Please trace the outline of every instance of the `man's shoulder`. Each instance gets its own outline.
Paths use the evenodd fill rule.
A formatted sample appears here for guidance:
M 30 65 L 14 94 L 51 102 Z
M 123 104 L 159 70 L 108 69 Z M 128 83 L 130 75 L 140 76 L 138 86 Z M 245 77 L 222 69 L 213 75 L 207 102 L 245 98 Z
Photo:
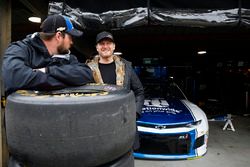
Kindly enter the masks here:
M 88 64 L 98 64 L 98 62 L 100 58 L 97 54 L 96 56 L 90 57 L 92 58 L 87 59 L 85 63 Z
M 27 53 L 31 51 L 32 50 L 37 50 L 39 47 L 39 51 L 40 50 L 44 49 L 42 44 L 39 41 L 39 37 L 35 37 L 33 36 L 32 38 L 32 34 L 31 34 L 27 36 L 23 39 L 17 41 L 11 42 L 6 51 L 6 53 L 20 53 L 21 55 L 21 51 L 23 53 Z
M 24 38 L 23 39 L 12 42 L 11 45 L 15 46 L 26 47 L 24 46 L 29 46 L 33 41 L 35 37 L 31 35 L 33 35 L 34 34 L 30 34 L 28 35 Z
M 27 44 L 22 40 L 18 40 L 20 41 L 15 41 L 11 43 L 10 44 L 6 50 L 6 53 L 15 52 L 19 52 L 25 48 L 27 48 Z
M 131 64 L 131 62 L 120 56 L 116 55 L 114 57 L 115 62 L 116 60 L 119 61 L 120 61 L 126 64 Z
M 124 58 L 121 58 L 121 61 L 125 63 L 127 65 L 132 66 L 132 62 L 129 61 Z

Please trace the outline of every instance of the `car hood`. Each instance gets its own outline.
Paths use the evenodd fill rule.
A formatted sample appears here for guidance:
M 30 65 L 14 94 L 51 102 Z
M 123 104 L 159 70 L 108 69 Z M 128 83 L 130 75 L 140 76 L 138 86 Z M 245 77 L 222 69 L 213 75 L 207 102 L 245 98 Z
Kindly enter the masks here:
M 195 118 L 191 110 L 182 100 L 176 99 L 167 99 L 169 100 L 163 99 L 148 99 L 150 100 L 145 100 L 145 101 L 140 119 L 138 119 L 137 123 L 156 124 L 172 125 L 185 124 L 190 123 L 195 121 Z

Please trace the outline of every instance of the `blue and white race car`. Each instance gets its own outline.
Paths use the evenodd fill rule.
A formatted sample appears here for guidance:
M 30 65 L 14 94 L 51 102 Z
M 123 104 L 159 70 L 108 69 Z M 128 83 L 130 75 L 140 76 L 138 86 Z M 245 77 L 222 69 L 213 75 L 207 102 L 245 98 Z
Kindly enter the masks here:
M 135 158 L 148 159 L 190 159 L 200 157 L 204 155 L 207 151 L 207 145 L 209 129 L 208 125 L 208 121 L 205 113 L 196 105 L 189 101 L 179 87 L 173 82 L 169 84 L 164 84 L 165 90 L 165 97 L 156 97 L 157 93 L 157 90 L 153 90 L 150 97 L 146 97 L 142 111 L 142 115 L 137 121 L 137 125 L 139 133 L 140 139 L 140 148 L 134 152 Z M 163 90 L 161 88 L 158 90 L 158 94 L 162 94 Z

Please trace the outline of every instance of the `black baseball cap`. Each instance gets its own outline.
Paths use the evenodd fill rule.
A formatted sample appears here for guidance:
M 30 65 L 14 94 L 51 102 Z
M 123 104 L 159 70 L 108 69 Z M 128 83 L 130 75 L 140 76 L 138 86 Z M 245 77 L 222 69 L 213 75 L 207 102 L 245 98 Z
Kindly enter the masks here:
M 114 43 L 114 39 L 112 34 L 106 31 L 104 31 L 102 32 L 98 34 L 97 33 L 96 39 L 96 43 L 97 43 L 106 38 L 111 39 Z
M 54 33 L 59 31 L 67 33 L 73 36 L 78 37 L 82 35 L 83 33 L 82 31 L 75 29 L 72 22 L 69 17 L 58 14 L 54 14 L 56 15 L 51 15 L 46 18 L 43 22 L 40 27 L 42 31 L 42 32 L 47 33 Z

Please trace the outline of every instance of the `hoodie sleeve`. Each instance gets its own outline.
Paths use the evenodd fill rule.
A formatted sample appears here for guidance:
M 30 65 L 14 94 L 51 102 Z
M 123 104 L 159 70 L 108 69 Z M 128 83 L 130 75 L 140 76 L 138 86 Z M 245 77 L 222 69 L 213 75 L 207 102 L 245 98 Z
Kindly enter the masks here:
M 26 59 L 28 53 L 23 48 L 18 45 L 14 44 L 12 44 L 6 51 L 4 55 L 2 68 L 2 72 L 6 94 L 12 93 L 16 90 L 21 89 L 28 89 L 43 90 L 47 90 L 58 89 L 66 87 L 66 84 L 49 75 L 33 69 L 25 64 L 25 57 Z
M 62 59 L 60 58 L 56 58 L 59 60 L 54 60 L 55 64 L 54 62 L 53 65 L 48 66 L 48 73 L 55 78 L 60 81 L 72 86 L 74 86 L 85 85 L 83 84 L 94 82 L 91 70 L 88 66 L 84 64 L 79 62 L 75 56 L 71 55 L 69 60 Z

